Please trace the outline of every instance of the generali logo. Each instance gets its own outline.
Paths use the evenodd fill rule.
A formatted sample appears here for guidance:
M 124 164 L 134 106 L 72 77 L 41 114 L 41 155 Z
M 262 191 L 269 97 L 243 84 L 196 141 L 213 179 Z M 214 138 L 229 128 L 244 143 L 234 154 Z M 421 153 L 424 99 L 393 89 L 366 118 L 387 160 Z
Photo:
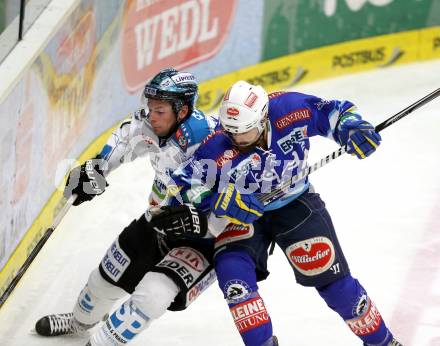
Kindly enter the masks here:
M 122 39 L 122 56 L 124 75 L 127 87 L 130 92 L 134 92 L 143 86 L 146 80 L 154 75 L 162 68 L 172 66 L 179 70 L 208 59 L 217 53 L 224 41 L 229 31 L 229 27 L 233 19 L 237 0 L 135 0 L 127 2 L 127 6 Z

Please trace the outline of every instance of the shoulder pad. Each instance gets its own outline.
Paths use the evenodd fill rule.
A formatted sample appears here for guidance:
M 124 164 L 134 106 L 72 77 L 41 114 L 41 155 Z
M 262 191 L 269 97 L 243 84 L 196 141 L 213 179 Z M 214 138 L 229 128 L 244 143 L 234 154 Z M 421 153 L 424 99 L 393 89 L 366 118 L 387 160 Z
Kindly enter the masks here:
M 278 97 L 286 93 L 285 91 L 277 91 L 275 92 L 269 93 L 268 96 L 270 100 Z
M 212 132 L 210 127 L 208 121 L 205 116 L 201 111 L 195 110 L 184 122 L 180 124 L 174 136 L 179 146 L 183 149 L 185 149 L 190 146 L 200 143 Z
M 216 162 L 218 167 L 220 167 L 227 161 L 237 156 L 240 153 L 233 146 L 228 136 L 224 134 L 224 132 L 220 130 L 217 130 L 205 138 L 201 145 L 199 147 L 196 152 L 198 158 L 211 159 Z
M 217 137 L 222 136 L 224 135 L 222 130 L 218 129 L 215 130 L 215 131 L 211 133 L 204 139 L 202 143 L 205 144 L 209 141 L 211 140 L 215 140 L 213 138 Z

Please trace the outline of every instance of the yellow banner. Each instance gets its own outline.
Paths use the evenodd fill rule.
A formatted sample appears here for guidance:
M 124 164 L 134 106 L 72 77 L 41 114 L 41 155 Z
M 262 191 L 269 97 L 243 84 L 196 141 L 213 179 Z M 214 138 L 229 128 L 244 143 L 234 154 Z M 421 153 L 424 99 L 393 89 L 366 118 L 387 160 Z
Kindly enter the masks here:
M 440 27 L 432 27 L 434 28 L 427 29 L 420 32 L 420 55 L 419 59 L 421 60 L 436 59 L 440 59 Z
M 440 27 L 399 33 L 351 41 L 293 54 L 271 60 L 230 73 L 221 77 L 202 83 L 200 90 L 200 97 L 198 103 L 199 108 L 209 114 L 215 113 L 222 98 L 227 89 L 237 80 L 246 80 L 253 84 L 258 84 L 264 87 L 268 92 L 289 88 L 299 84 L 360 72 L 422 60 L 440 58 Z

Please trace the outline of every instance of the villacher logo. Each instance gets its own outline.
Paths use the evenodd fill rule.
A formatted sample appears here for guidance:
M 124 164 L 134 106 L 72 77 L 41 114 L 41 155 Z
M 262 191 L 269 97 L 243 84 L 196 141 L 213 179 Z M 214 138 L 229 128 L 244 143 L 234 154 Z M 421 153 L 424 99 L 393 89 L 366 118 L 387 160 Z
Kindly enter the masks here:
M 294 267 L 303 275 L 310 276 L 316 275 L 324 272 L 329 269 L 334 262 L 335 258 L 335 251 L 332 243 L 327 237 L 317 237 L 309 239 L 294 244 L 288 247 L 286 251 L 287 256 Z

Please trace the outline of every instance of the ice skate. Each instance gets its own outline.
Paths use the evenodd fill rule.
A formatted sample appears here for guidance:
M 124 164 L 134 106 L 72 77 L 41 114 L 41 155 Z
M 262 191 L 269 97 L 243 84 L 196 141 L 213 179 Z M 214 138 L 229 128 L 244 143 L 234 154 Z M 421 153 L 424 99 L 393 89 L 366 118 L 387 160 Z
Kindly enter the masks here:
M 62 314 L 54 314 L 45 316 L 38 320 L 35 326 L 35 329 L 38 334 L 44 336 L 74 335 L 75 334 L 80 335 L 85 333 L 87 329 L 93 327 L 93 325 L 86 325 L 79 322 L 74 318 L 73 313 L 64 313 Z

